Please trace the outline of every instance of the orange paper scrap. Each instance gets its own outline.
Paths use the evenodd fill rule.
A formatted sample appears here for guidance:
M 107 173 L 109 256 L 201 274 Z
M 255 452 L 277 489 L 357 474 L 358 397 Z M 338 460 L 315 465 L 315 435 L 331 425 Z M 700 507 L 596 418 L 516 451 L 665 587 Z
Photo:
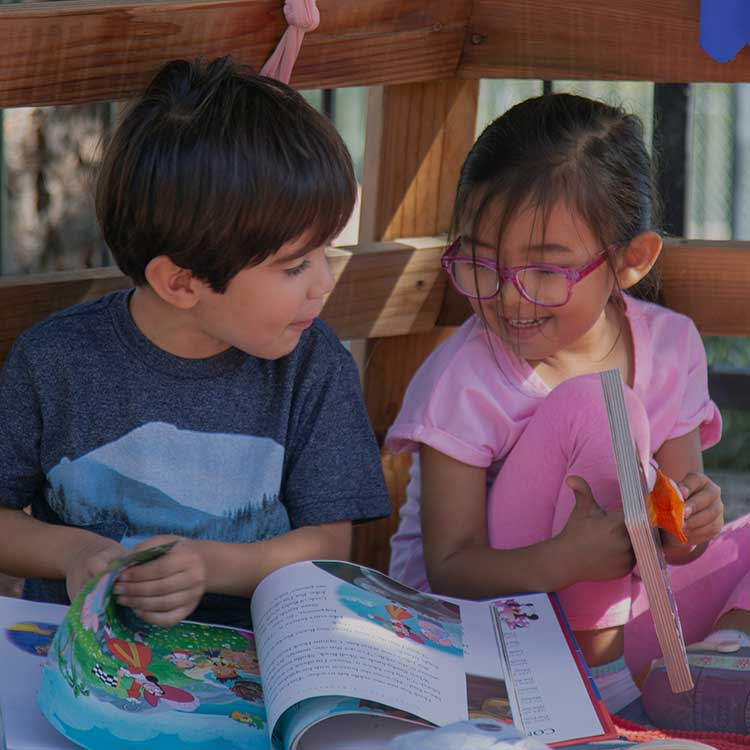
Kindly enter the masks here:
M 684 500 L 676 485 L 667 476 L 657 469 L 656 474 L 656 481 L 652 490 L 646 499 L 647 512 L 652 526 L 663 529 L 677 537 L 682 543 L 686 543 L 687 539 L 683 531 L 684 515 Z

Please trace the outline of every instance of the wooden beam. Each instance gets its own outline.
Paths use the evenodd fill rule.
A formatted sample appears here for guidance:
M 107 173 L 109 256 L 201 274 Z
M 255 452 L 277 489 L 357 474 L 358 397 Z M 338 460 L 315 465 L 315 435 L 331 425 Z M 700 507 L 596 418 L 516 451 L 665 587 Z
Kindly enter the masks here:
M 439 262 L 446 242 L 443 238 L 430 236 L 331 249 L 331 265 L 338 283 L 326 301 L 322 317 L 343 339 L 397 337 L 407 334 L 429 334 L 437 327 L 460 325 L 471 312 L 463 297 L 454 294 L 446 284 Z M 666 306 L 691 317 L 703 335 L 750 336 L 750 243 L 671 240 L 666 243 L 662 256 L 662 294 Z M 0 362 L 19 333 L 54 312 L 87 299 L 92 299 L 113 290 L 130 286 L 129 280 L 113 268 L 0 279 Z M 388 412 L 377 425 L 378 432 L 385 432 L 399 400 L 388 397 Z
M 667 242 L 662 255 L 662 294 L 665 305 L 692 318 L 702 335 L 735 336 L 750 336 L 750 242 L 718 242 L 677 240 Z
M 360 242 L 423 234 L 432 235 L 447 232 L 460 166 L 474 138 L 479 81 L 464 82 L 450 79 L 421 84 L 390 86 L 372 91 L 368 103 L 367 134 L 363 172 L 363 195 L 360 225 Z M 397 413 L 407 386 L 420 363 L 450 331 L 434 328 L 423 333 L 369 339 L 365 347 L 364 392 L 370 420 L 377 438 L 381 441 Z M 398 522 L 396 510 L 404 500 L 411 459 L 409 455 L 392 455 L 382 450 L 382 464 L 394 512 L 390 518 L 355 527 L 353 542 L 353 560 L 386 571 L 390 556 L 389 540 Z
M 0 4 L 0 107 L 76 103 L 127 98 L 141 91 L 159 67 L 170 59 L 203 57 L 210 59 L 227 54 L 258 69 L 263 64 L 286 28 L 280 0 L 73 0 L 66 2 Z M 454 75 L 462 49 L 471 0 L 370 0 L 356 3 L 349 0 L 318 0 L 321 18 L 319 29 L 306 35 L 291 84 L 301 89 L 429 80 Z
M 702 50 L 699 43 L 699 25 L 700 3 L 695 0 L 628 0 L 624 2 L 599 0 L 475 0 L 458 75 L 469 78 L 607 79 L 667 82 L 728 81 L 750 81 L 750 50 L 746 47 L 730 63 L 717 63 Z

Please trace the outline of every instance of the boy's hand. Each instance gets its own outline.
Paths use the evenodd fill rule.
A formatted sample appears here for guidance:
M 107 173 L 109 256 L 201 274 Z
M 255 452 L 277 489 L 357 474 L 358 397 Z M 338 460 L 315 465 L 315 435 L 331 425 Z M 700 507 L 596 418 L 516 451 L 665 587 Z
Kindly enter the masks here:
M 576 502 L 566 525 L 557 537 L 562 544 L 561 566 L 570 571 L 570 584 L 586 580 L 608 580 L 622 577 L 631 572 L 635 564 L 635 557 L 625 524 L 622 508 L 607 513 L 598 506 L 588 485 L 581 477 L 569 476 L 565 481 L 575 494 Z
M 173 536 L 155 536 L 134 547 L 136 551 L 177 540 L 177 544 L 165 555 L 153 561 L 128 568 L 118 576 L 114 591 L 120 604 L 132 608 L 144 621 L 156 625 L 170 627 L 187 618 L 196 608 L 205 592 L 206 576 L 206 564 L 195 541 Z
M 692 547 L 706 543 L 716 536 L 723 529 L 724 522 L 723 505 L 720 488 L 704 474 L 690 473 L 678 484 L 685 501 L 683 530 L 687 539 L 686 545 Z M 683 547 L 676 538 L 670 534 L 663 534 L 665 546 L 672 547 Z
M 90 540 L 71 550 L 65 561 L 66 588 L 69 597 L 72 602 L 80 590 L 91 578 L 102 572 L 116 559 L 122 557 L 128 553 L 128 549 L 119 543 L 101 536 L 92 535 Z

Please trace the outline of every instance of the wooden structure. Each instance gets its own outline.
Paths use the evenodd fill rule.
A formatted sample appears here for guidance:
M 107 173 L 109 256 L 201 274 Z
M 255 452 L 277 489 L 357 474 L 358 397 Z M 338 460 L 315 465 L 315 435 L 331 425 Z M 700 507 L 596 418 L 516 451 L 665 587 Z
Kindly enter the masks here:
M 319 0 L 321 27 L 306 36 L 291 84 L 307 88 L 370 85 L 360 245 L 333 252 L 338 283 L 322 314 L 343 338 L 367 339 L 365 394 L 374 430 L 380 439 L 397 412 L 404 388 L 416 367 L 442 336 L 467 315 L 467 305 L 448 291 L 439 265 L 458 169 L 474 135 L 480 77 L 648 80 L 653 81 L 750 81 L 750 51 L 746 47 L 732 63 L 718 64 L 699 48 L 699 0 L 631 0 L 626 4 L 601 0 L 385 0 Z M 280 0 L 68 0 L 0 6 L 0 107 L 72 103 L 123 98 L 138 92 L 164 62 L 179 57 L 232 55 L 238 60 L 260 68 L 285 28 Z M 750 243 L 671 242 L 664 254 L 664 303 L 691 316 L 705 335 L 750 335 Z M 115 270 L 94 271 L 0 280 L 0 359 L 20 331 L 57 309 L 128 284 Z M 384 569 L 394 518 L 356 529 L 355 559 Z M 406 464 L 403 458 L 384 455 L 384 467 L 395 506 L 403 494 Z

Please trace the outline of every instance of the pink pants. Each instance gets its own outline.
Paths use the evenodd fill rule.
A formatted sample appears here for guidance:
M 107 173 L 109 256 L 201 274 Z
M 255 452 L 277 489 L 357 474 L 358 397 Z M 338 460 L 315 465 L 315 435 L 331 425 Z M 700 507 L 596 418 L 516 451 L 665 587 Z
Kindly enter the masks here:
M 488 525 L 490 545 L 507 549 L 532 544 L 555 536 L 564 528 L 576 500 L 563 480 L 570 474 L 582 476 L 589 484 L 598 503 L 605 511 L 620 506 L 619 487 L 599 374 L 575 377 L 559 385 L 542 401 L 504 463 L 488 495 Z M 750 515 L 726 526 L 701 557 L 683 566 L 671 566 L 670 575 L 687 643 L 702 640 L 710 631 L 717 618 L 730 609 L 750 609 Z M 573 630 L 589 630 L 625 625 L 625 657 L 632 671 L 638 672 L 660 654 L 645 592 L 636 574 L 619 579 L 578 583 L 558 593 Z M 632 433 L 641 454 L 641 461 L 647 466 L 651 451 L 647 413 L 632 389 L 624 389 Z

